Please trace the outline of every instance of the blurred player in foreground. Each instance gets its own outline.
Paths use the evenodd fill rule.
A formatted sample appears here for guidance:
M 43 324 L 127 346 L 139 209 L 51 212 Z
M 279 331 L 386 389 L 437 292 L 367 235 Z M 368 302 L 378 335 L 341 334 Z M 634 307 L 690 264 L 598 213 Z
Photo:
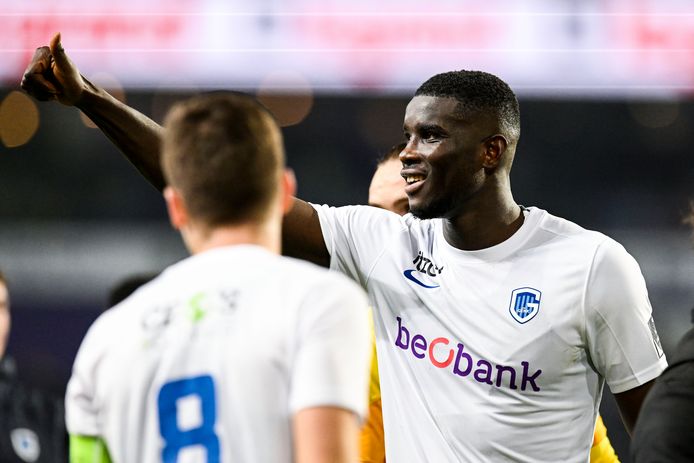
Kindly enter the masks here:
M 401 143 L 392 147 L 384 156 L 379 159 L 369 187 L 368 205 L 391 211 L 401 216 L 409 212 L 408 198 L 405 192 L 406 183 L 400 174 L 402 166 L 399 157 L 400 153 L 406 148 L 406 143 Z M 385 450 L 380 385 L 377 360 L 374 341 L 374 358 L 370 377 L 369 398 L 369 414 L 366 422 L 361 431 L 361 445 L 360 458 L 363 463 L 383 463 L 385 459 Z M 590 453 L 590 463 L 620 463 L 607 435 L 607 431 L 602 418 L 598 416 L 593 438 L 593 443 Z
M 612 390 L 627 432 L 631 431 L 648 388 L 667 365 L 656 333 L 646 287 L 638 264 L 618 242 L 535 207 L 522 207 L 514 199 L 509 178 L 520 136 L 520 110 L 516 96 L 506 83 L 492 74 L 478 71 L 454 71 L 435 75 L 419 87 L 405 110 L 403 129 L 408 146 L 400 155 L 410 210 L 404 217 L 368 206 L 327 207 L 296 200 L 282 223 L 284 252 L 347 274 L 367 290 L 374 308 L 374 321 L 378 350 L 387 459 L 396 462 L 556 461 L 582 463 L 588 458 L 604 384 Z M 96 123 L 150 181 L 161 189 L 165 184 L 160 163 L 162 127 L 83 78 L 55 36 L 50 47 L 38 48 L 24 75 L 22 87 L 37 98 L 56 100 L 79 108 Z
M 6 279 L 0 271 L 0 462 L 63 463 L 67 461 L 67 436 L 65 428 L 63 402 L 61 398 L 52 396 L 38 389 L 28 388 L 18 380 L 14 361 L 4 353 L 9 339 L 11 322 L 10 307 L 10 297 Z
M 107 461 L 147 463 L 189 461 L 224 462 L 352 462 L 357 460 L 359 419 L 366 412 L 369 351 L 367 301 L 362 291 L 346 278 L 308 264 L 279 256 L 282 215 L 288 210 L 294 190 L 293 175 L 285 170 L 281 132 L 268 112 L 248 96 L 226 94 L 200 97 L 176 105 L 168 116 L 162 158 L 168 185 L 164 194 L 172 226 L 179 230 L 192 256 L 172 266 L 121 303 L 101 315 L 88 331 L 77 356 L 66 396 L 67 425 L 71 436 L 71 462 Z
M 675 462 L 694 462 L 694 326 L 687 331 L 678 344 L 667 368 L 657 380 L 647 396 L 635 428 L 634 435 L 631 446 L 631 454 L 633 463 Z M 694 228 L 694 205 L 687 221 Z M 694 309 L 692 309 L 691 316 L 694 323 Z

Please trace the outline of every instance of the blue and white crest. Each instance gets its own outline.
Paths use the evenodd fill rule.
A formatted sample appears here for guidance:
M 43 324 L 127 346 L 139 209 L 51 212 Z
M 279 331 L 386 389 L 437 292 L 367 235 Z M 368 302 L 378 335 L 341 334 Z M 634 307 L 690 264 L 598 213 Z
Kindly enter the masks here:
M 26 428 L 15 428 L 10 433 L 10 438 L 14 452 L 23 462 L 32 463 L 37 461 L 41 453 L 41 449 L 38 436 L 33 430 Z
M 529 321 L 535 317 L 539 311 L 541 298 L 541 291 L 528 287 L 524 287 L 513 290 L 511 296 L 510 308 L 509 309 L 512 316 L 517 322 L 523 324 Z

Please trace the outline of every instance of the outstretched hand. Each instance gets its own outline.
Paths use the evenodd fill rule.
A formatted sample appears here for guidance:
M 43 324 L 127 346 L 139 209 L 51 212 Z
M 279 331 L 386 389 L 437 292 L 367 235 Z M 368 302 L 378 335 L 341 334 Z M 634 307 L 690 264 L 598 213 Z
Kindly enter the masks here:
M 21 84 L 22 89 L 40 101 L 56 100 L 63 104 L 71 106 L 77 104 L 81 98 L 85 85 L 85 80 L 80 74 L 74 63 L 70 60 L 62 46 L 60 33 L 57 33 L 52 39 L 49 46 L 44 46 L 37 48 L 31 61 L 25 71 Z

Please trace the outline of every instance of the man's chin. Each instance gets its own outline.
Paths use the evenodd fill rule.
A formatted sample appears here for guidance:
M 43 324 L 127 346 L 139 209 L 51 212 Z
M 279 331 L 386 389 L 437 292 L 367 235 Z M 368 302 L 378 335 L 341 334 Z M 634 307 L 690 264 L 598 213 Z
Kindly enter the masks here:
M 443 218 L 447 217 L 452 209 L 448 201 L 439 201 L 437 202 L 432 202 L 424 204 L 413 204 L 410 201 L 410 212 L 414 216 L 420 219 L 426 219 Z
M 410 207 L 410 213 L 415 217 L 422 220 L 427 219 L 431 219 L 439 217 L 431 209 L 427 208 Z

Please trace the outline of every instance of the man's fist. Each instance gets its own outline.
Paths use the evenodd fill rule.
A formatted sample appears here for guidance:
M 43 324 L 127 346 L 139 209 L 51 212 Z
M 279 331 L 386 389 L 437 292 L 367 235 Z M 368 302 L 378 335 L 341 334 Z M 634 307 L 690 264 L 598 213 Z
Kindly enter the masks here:
M 57 33 L 50 42 L 50 46 L 44 46 L 37 48 L 31 61 L 26 69 L 20 86 L 28 93 L 41 101 L 54 100 L 70 106 L 77 104 L 81 98 L 85 85 L 85 81 L 74 64 L 66 54 L 62 46 L 60 33 Z

